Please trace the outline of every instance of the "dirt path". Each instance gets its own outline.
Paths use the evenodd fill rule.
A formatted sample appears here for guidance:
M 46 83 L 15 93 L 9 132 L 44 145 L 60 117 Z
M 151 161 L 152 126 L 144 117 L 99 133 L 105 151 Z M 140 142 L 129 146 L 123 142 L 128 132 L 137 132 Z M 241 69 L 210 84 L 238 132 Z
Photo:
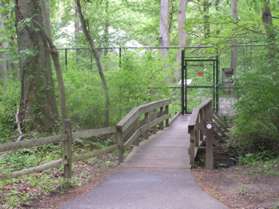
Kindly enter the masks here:
M 194 179 L 189 168 L 189 162 L 187 149 L 189 144 L 187 138 L 187 117 L 180 117 L 173 123 L 171 127 L 160 132 L 134 150 L 124 163 L 118 169 L 108 176 L 98 185 L 86 193 L 78 196 L 60 205 L 60 209 L 141 209 L 225 209 L 226 207 L 206 193 L 202 191 Z
M 232 168 L 216 170 L 212 171 L 208 171 L 201 169 L 192 170 L 196 179 L 199 183 L 203 190 L 209 193 L 213 196 L 221 201 L 232 209 L 279 209 L 279 176 L 269 176 L 257 173 L 254 172 L 252 168 L 244 167 L 242 166 L 232 167 Z

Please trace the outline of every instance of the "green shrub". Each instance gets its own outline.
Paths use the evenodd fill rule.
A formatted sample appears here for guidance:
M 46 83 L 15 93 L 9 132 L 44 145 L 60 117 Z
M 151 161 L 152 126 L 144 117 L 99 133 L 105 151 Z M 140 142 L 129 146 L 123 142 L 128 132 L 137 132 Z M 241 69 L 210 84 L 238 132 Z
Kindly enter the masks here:
M 9 137 L 11 136 L 14 131 L 16 126 L 15 123 L 15 117 L 17 109 L 17 105 L 19 100 L 19 87 L 18 82 L 17 82 L 13 80 L 8 80 L 6 83 L 8 84 L 4 87 L 0 85 L 0 143 L 4 142 L 4 138 Z
M 250 172 L 252 174 L 258 175 L 261 174 L 274 176 L 278 176 L 279 160 L 279 158 L 277 157 L 273 154 L 267 151 L 265 152 L 253 153 L 249 153 L 242 156 L 239 159 L 240 164 L 246 166 L 253 168 Z
M 122 58 L 122 64 L 120 68 L 118 65 L 118 56 L 108 56 L 103 59 L 105 69 L 105 73 L 109 88 L 109 93 L 111 105 L 110 108 L 110 124 L 113 125 L 117 122 L 134 107 L 143 103 L 165 98 L 170 98 L 170 91 L 167 87 L 173 78 L 173 70 L 176 67 L 167 60 L 162 60 L 159 53 L 149 52 L 144 53 L 132 51 L 126 51 Z M 102 127 L 104 123 L 104 95 L 98 73 L 95 64 L 90 65 L 90 59 L 86 58 L 87 63 L 79 65 L 74 62 L 75 57 L 70 56 L 67 69 L 64 67 L 64 76 L 66 92 L 66 98 L 69 111 L 69 115 L 73 122 L 76 128 L 93 128 Z M 9 137 L 16 131 L 15 116 L 19 102 L 20 87 L 17 79 L 7 81 L 5 88 L 0 85 L 0 143 L 6 141 L 3 139 Z M 57 98 L 59 92 L 56 90 Z M 58 90 L 57 82 L 55 82 Z
M 235 126 L 233 129 L 233 135 L 242 152 L 246 153 L 249 152 L 257 152 L 270 151 L 279 154 L 279 104 L 279 85 L 278 80 L 275 75 L 279 69 L 272 69 L 270 64 L 263 60 L 259 60 L 258 67 L 252 70 L 244 72 L 240 77 L 237 84 L 239 91 L 238 90 L 239 99 L 236 105 L 237 114 L 235 120 Z
M 105 74 L 108 82 L 110 101 L 110 123 L 114 124 L 134 107 L 146 102 L 170 97 L 169 91 L 167 87 L 168 81 L 168 75 L 172 68 L 170 64 L 166 70 L 165 65 L 167 64 L 158 59 L 156 55 L 149 53 L 139 56 L 139 54 L 130 52 L 126 52 L 125 56 L 123 57 L 121 69 L 118 66 L 107 68 Z M 98 73 L 96 70 L 89 70 L 77 69 L 74 67 L 69 67 L 64 73 L 65 84 L 67 95 L 67 102 L 69 109 L 70 116 L 76 125 L 82 128 L 91 128 L 104 126 L 104 95 Z

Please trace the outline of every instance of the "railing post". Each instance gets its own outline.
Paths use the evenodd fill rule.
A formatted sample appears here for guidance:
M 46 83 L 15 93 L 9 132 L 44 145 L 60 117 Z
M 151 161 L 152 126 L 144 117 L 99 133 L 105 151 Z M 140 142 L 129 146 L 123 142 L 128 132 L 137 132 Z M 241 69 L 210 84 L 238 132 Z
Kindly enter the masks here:
M 71 124 L 70 120 L 65 120 L 64 123 L 65 130 L 64 131 L 64 157 L 63 155 L 64 163 L 64 180 L 67 182 L 69 182 L 72 176 L 72 145 L 73 141 Z
M 206 129 L 207 127 L 207 131 L 206 148 L 206 154 L 205 165 L 206 169 L 214 169 L 214 161 L 213 144 L 213 140 L 214 142 L 213 135 L 213 129 L 212 124 L 208 123 Z
M 201 127 L 203 124 L 203 118 L 202 113 L 201 111 L 198 115 L 198 120 L 197 129 L 195 131 L 196 136 L 197 134 L 195 141 L 195 146 L 198 147 L 199 147 L 200 142 L 203 140 L 203 135 Z
M 165 126 L 168 127 L 169 126 L 169 105 L 166 105 L 165 108 L 165 113 L 166 115 L 167 113 L 168 117 L 165 121 Z
M 213 112 L 212 103 L 209 103 L 205 110 L 206 122 L 206 156 L 205 163 L 206 169 L 214 169 L 214 128 L 212 122 Z
M 122 131 L 120 127 L 116 127 L 118 128 L 115 130 L 117 130 L 116 134 L 118 149 L 118 160 L 119 164 L 123 162 L 124 158 L 124 144 L 123 135 Z
M 164 113 L 164 107 L 163 106 L 161 107 L 160 108 L 159 116 L 162 116 Z M 162 122 L 159 124 L 159 128 L 162 129 L 164 128 L 164 122 Z
M 144 114 L 144 118 L 143 123 L 146 124 L 148 123 L 149 119 L 149 112 L 145 112 Z M 144 130 L 143 136 L 146 140 L 148 137 L 148 130 Z
M 195 128 L 196 127 L 192 126 L 187 127 L 189 128 L 188 132 L 190 136 L 190 144 L 188 152 L 189 152 L 190 158 L 190 162 L 191 168 L 194 167 L 195 155 L 195 143 L 196 139 L 195 139 L 196 137 L 195 132 Z

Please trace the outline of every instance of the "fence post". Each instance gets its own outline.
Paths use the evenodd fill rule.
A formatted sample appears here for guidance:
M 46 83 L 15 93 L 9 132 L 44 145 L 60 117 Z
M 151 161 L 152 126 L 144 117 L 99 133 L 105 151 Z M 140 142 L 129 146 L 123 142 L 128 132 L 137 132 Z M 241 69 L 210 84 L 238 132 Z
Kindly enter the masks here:
M 116 130 L 117 130 L 116 134 L 118 149 L 118 160 L 119 164 L 123 162 L 124 156 L 124 148 L 123 139 L 123 135 L 122 131 L 120 127 L 117 127 Z
M 65 68 L 67 71 L 68 67 L 68 50 L 69 49 L 65 48 L 65 52 L 64 56 L 65 60 Z
M 119 58 L 119 68 L 123 67 L 122 66 L 122 49 L 120 46 L 119 48 L 118 54 Z
M 167 113 L 168 117 L 165 121 L 165 126 L 168 127 L 169 126 L 169 105 L 166 105 L 165 108 L 165 113 L 166 115 Z
M 64 157 L 63 155 L 64 162 L 64 180 L 66 180 L 66 182 L 69 182 L 72 176 L 72 142 L 73 144 L 72 131 L 70 119 L 69 121 L 68 119 L 64 121 L 64 128 L 65 126 L 64 135 Z

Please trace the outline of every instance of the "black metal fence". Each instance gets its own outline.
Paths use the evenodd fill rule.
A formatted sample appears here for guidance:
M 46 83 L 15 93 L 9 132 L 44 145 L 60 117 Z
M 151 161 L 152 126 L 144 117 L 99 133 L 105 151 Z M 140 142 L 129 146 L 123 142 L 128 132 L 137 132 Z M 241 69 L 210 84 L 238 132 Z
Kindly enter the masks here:
M 157 71 L 151 70 L 159 65 L 165 75 L 167 85 L 163 86 L 146 84 L 139 76 L 138 81 L 148 85 L 149 92 L 146 100 L 156 99 L 160 99 L 167 96 L 171 97 L 174 105 L 171 111 L 176 112 L 181 111 L 182 102 L 181 97 L 181 69 L 180 62 L 181 56 L 180 52 L 185 49 L 185 58 L 219 58 L 219 70 L 215 72 L 218 76 L 213 78 L 218 79 L 218 92 L 221 97 L 232 96 L 231 92 L 226 91 L 225 83 L 226 79 L 223 69 L 228 68 L 230 64 L 231 46 L 227 45 L 222 47 L 206 46 L 194 46 L 182 48 L 176 46 L 166 47 L 120 47 L 98 48 L 102 64 L 106 72 L 112 72 L 125 69 L 129 64 L 131 69 L 144 65 L 145 68 L 150 69 L 149 76 L 156 78 Z M 78 47 L 80 48 L 59 48 L 60 58 L 64 73 L 71 71 L 81 71 L 85 74 L 95 72 L 97 78 L 97 70 L 95 61 L 90 52 L 89 48 Z M 246 44 L 237 46 L 238 56 L 238 63 L 236 73 L 231 79 L 237 79 L 238 75 L 256 67 L 258 62 L 262 59 L 266 49 L 264 44 L 260 45 L 253 45 Z M 205 70 L 210 67 L 208 64 L 196 63 L 197 66 L 192 66 L 192 72 L 188 75 L 190 79 L 193 79 L 196 85 L 211 86 L 211 80 L 208 80 L 208 76 L 213 76 Z M 5 65 L 9 74 L 15 74 L 18 70 L 18 58 L 14 50 L 0 50 L 0 66 Z M 201 101 L 205 98 L 212 97 L 212 90 L 207 88 L 200 89 L 198 88 L 190 88 L 188 94 L 189 111 Z M 129 96 L 126 95 L 126 101 L 121 101 L 121 104 L 112 105 L 112 112 L 117 113 L 117 118 L 121 118 L 131 107 L 141 104 L 143 101 L 135 95 L 130 95 L 134 102 L 129 101 Z M 95 106 L 94 110 L 97 121 L 103 110 L 100 106 Z M 119 99 L 122 95 L 124 86 L 120 86 L 115 94 Z M 161 56 L 160 50 L 168 50 L 168 56 Z M 138 85 L 128 86 L 126 88 L 133 88 Z M 90 89 L 87 91 L 92 91 L 95 89 Z M 95 80 L 91 82 L 94 84 Z

